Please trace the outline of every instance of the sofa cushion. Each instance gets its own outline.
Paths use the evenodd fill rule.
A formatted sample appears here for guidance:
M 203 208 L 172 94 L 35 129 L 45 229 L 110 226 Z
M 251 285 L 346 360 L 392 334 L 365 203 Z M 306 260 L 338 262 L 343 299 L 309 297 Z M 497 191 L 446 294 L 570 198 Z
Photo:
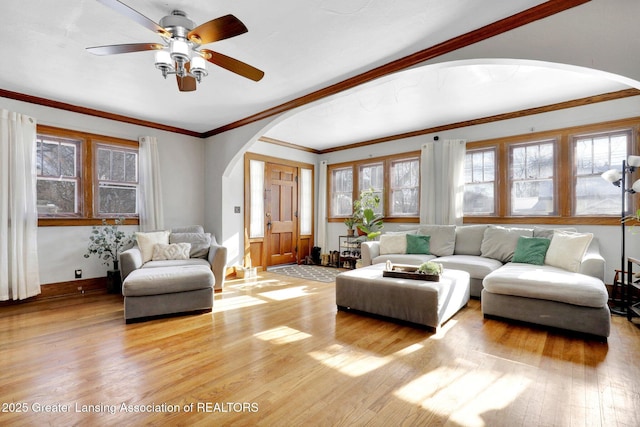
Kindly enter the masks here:
M 380 236 L 380 255 L 393 254 L 405 254 L 407 247 L 407 240 L 405 234 L 384 234 Z
M 593 233 L 573 233 L 556 230 L 554 234 L 545 258 L 545 264 L 561 268 L 573 272 L 578 272 L 580 268 L 581 262 L 587 249 L 593 238 Z
M 152 257 L 152 261 L 169 260 L 185 260 L 190 258 L 189 253 L 190 253 L 191 245 L 188 243 L 175 243 L 173 244 L 158 244 L 154 245 L 153 250 Z
M 530 237 L 520 236 L 514 253 L 512 261 L 520 263 L 527 263 L 537 265 L 544 265 L 545 257 L 551 241 L 547 238 L 535 237 Z
M 406 234 L 406 254 L 430 254 L 430 236 L 424 235 L 416 235 Z
M 455 246 L 455 235 L 456 225 L 421 225 L 418 231 L 419 235 L 430 235 L 430 253 L 437 256 L 444 256 L 453 255 Z
M 171 231 L 173 233 L 197 233 L 201 234 L 204 233 L 204 228 L 200 225 L 189 225 L 191 226 L 187 226 L 172 228 Z
M 563 269 L 547 265 L 541 266 L 518 263 L 509 263 L 486 276 L 483 281 L 484 290 L 492 293 L 555 301 L 582 306 L 601 308 L 607 304 L 608 296 L 605 286 L 600 279 L 590 276 L 567 271 Z
M 155 261 L 151 260 L 143 265 L 142 268 L 172 267 L 192 265 L 199 265 L 206 266 L 211 269 L 211 265 L 209 263 L 206 259 L 198 258 L 190 258 L 183 260 L 167 260 Z
M 427 261 L 437 258 L 433 255 L 419 254 L 386 254 L 377 256 L 372 259 L 372 264 L 384 263 L 388 260 L 395 264 L 405 264 L 418 266 Z
M 169 243 L 188 243 L 191 245 L 190 254 L 190 258 L 206 258 L 208 254 L 212 241 L 212 237 L 210 233 L 178 233 L 172 232 L 169 237 Z
M 478 256 L 481 255 L 481 246 L 483 239 L 485 230 L 487 229 L 488 225 L 470 225 L 468 226 L 460 226 L 456 227 L 455 238 L 455 245 L 454 254 L 459 255 L 474 255 Z
M 124 297 L 153 295 L 184 292 L 201 289 L 212 288 L 215 281 L 214 277 L 210 269 L 200 265 L 186 265 L 180 267 L 144 268 L 133 271 L 125 280 L 123 284 L 123 293 Z
M 532 237 L 533 233 L 533 229 L 515 228 L 508 228 L 500 226 L 495 226 L 491 225 L 485 230 L 481 247 L 481 256 L 495 259 L 504 263 L 512 260 L 517 244 L 518 240 L 520 236 Z
M 446 269 L 452 269 L 465 271 L 469 273 L 472 279 L 482 279 L 495 270 L 503 266 L 503 264 L 499 261 L 494 259 L 471 255 L 451 255 L 453 256 L 441 257 L 434 260 L 442 265 Z
M 156 244 L 169 244 L 169 239 L 170 231 L 155 231 L 153 232 L 136 232 L 135 236 L 138 246 L 140 249 L 143 264 L 149 261 L 152 259 L 153 249 Z
M 556 230 L 569 232 L 573 232 L 573 233 L 577 232 L 577 229 L 569 227 L 570 228 L 549 228 L 534 226 L 533 231 L 533 237 L 540 237 L 550 239 L 552 239 L 553 235 Z

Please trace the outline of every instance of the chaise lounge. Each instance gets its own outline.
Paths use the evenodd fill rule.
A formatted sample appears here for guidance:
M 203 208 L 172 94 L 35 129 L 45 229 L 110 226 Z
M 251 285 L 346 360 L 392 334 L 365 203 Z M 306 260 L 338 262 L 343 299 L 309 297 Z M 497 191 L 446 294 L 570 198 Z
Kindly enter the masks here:
M 227 249 L 217 244 L 214 237 L 204 231 L 200 225 L 170 230 L 145 233 L 136 233 L 136 243 L 134 247 L 123 252 L 120 256 L 124 301 L 124 316 L 127 323 L 154 316 L 196 311 L 212 311 L 214 290 L 223 290 L 227 258 Z

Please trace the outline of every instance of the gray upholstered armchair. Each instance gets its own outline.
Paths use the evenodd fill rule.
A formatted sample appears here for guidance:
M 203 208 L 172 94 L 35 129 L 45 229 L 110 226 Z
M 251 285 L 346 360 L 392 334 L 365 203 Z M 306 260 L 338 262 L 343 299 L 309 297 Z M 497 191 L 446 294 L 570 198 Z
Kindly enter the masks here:
M 218 244 L 214 236 L 204 232 L 203 227 L 198 225 L 172 229 L 168 234 L 168 244 L 179 244 L 188 243 L 190 246 L 188 258 L 176 256 L 172 256 L 166 244 L 163 248 L 164 241 L 156 248 L 157 242 L 144 240 L 144 233 L 138 233 L 136 245 L 120 254 L 120 266 L 122 281 L 134 270 L 144 268 L 164 267 L 194 265 L 205 265 L 210 267 L 215 279 L 214 290 L 222 290 L 224 286 L 227 260 L 227 248 Z M 153 236 L 158 233 L 148 233 Z M 161 253 L 164 247 L 166 253 Z

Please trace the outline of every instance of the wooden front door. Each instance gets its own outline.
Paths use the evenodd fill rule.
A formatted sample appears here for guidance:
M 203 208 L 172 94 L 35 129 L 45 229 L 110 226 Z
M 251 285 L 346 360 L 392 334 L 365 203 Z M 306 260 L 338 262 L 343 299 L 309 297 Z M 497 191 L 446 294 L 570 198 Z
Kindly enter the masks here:
M 297 243 L 298 239 L 297 220 L 297 199 L 298 195 L 297 174 L 297 168 L 285 165 L 267 163 L 265 186 L 266 192 L 265 215 L 265 231 L 267 258 L 267 266 L 297 262 Z

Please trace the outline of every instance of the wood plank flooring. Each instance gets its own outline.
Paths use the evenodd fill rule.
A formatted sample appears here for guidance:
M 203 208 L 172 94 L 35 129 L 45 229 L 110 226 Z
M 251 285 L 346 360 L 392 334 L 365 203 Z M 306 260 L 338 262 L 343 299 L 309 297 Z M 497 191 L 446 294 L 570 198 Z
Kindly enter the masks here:
M 47 425 L 135 426 L 139 425 L 348 426 L 640 426 L 640 326 L 615 315 L 608 344 L 554 331 L 482 318 L 479 301 L 473 300 L 436 333 L 397 323 L 336 310 L 334 284 L 300 280 L 266 272 L 254 279 L 228 281 L 224 292 L 216 294 L 213 313 L 166 318 L 125 325 L 120 295 L 95 294 L 0 307 L 0 426 Z

